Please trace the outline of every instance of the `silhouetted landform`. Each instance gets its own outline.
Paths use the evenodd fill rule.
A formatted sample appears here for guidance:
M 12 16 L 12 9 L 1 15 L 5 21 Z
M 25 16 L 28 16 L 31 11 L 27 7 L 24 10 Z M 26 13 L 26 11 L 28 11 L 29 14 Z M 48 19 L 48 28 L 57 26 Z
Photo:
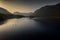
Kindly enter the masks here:
M 1 7 L 0 8 L 0 13 L 5 14 L 10 14 L 10 12 L 9 12 L 5 9 Z
M 34 18 L 38 21 L 40 21 L 44 22 L 42 21 L 47 22 L 54 22 L 55 24 L 55 21 L 58 23 L 60 19 L 60 2 L 59 4 L 53 5 L 48 5 L 41 8 L 37 10 L 33 13 L 32 17 L 36 17 Z M 41 21 L 41 19 L 42 19 L 42 20 Z
M 17 18 L 21 18 L 25 16 L 21 15 L 15 15 L 9 12 L 5 9 L 0 7 L 0 24 L 4 23 L 4 21 L 6 21 L 8 19 Z
M 24 15 L 26 17 L 30 16 L 31 14 L 32 16 L 32 12 L 26 13 L 14 12 L 15 15 Z
M 34 16 L 39 17 L 60 17 L 60 2 L 59 4 L 53 5 L 48 5 L 43 7 L 39 9 L 34 12 Z

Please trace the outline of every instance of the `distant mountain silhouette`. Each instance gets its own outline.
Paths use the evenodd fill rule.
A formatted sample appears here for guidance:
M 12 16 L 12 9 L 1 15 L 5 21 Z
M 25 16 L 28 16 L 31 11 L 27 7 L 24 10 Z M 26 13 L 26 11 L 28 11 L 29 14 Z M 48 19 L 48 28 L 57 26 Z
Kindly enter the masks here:
M 45 23 L 60 23 L 60 2 L 59 4 L 53 5 L 49 5 L 42 7 L 41 8 L 36 10 L 31 16 L 32 16 L 34 20 L 39 21 Z
M 28 16 L 32 15 L 32 13 L 26 13 L 14 12 L 15 15 L 19 15 Z
M 15 15 L 9 12 L 5 9 L 0 7 L 0 24 L 3 24 L 5 20 L 6 21 L 8 19 L 17 18 L 21 18 L 25 16 L 21 15 Z
M 59 4 L 53 5 L 48 5 L 36 10 L 33 15 L 37 17 L 60 17 L 60 2 Z
M 0 8 L 0 13 L 5 14 L 10 14 L 10 12 L 9 12 L 5 9 L 1 7 Z

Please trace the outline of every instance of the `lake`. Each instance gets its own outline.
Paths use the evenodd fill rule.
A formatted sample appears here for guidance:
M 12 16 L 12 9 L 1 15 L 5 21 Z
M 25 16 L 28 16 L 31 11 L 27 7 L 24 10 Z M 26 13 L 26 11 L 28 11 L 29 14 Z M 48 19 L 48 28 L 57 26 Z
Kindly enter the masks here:
M 31 36 L 34 37 L 40 37 L 38 36 L 43 37 L 44 37 L 44 38 L 49 36 L 50 37 L 56 37 L 56 35 L 59 39 L 60 33 L 60 27 L 58 27 L 59 25 L 51 23 L 51 24 L 39 22 L 29 18 L 22 18 L 18 19 L 10 19 L 6 21 L 8 22 L 4 23 L 6 24 L 0 25 L 0 35 L 2 36 L 0 36 L 3 40 L 3 38 L 8 39 L 17 39 L 21 38 L 19 39 L 24 38 L 29 38 L 27 37 L 31 38 Z

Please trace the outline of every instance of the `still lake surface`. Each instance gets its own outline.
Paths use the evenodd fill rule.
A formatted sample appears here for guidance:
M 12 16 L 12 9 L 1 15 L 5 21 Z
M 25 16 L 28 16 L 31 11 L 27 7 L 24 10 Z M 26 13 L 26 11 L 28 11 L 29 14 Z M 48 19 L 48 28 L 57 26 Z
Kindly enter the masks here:
M 60 36 L 60 28 L 58 26 L 56 27 L 57 24 L 52 25 L 54 24 L 52 22 L 51 24 L 38 22 L 32 19 L 28 18 L 21 18 L 19 19 L 10 19 L 6 21 L 8 22 L 4 23 L 6 24 L 0 25 L 0 34 L 2 34 L 1 37 L 3 35 L 4 36 L 8 34 L 9 35 L 13 35 L 11 36 L 21 33 L 22 34 L 33 33 L 37 34 L 38 33 L 44 34 L 53 35 L 54 36 L 55 35 Z
M 17 29 L 22 30 L 26 29 L 24 30 L 29 29 L 31 29 L 29 28 L 34 29 L 38 27 L 38 23 L 32 19 L 28 18 L 21 18 L 19 19 L 10 19 L 6 21 L 8 22 L 4 23 L 6 24 L 0 25 L 0 31 L 4 31 L 7 30 L 5 31 L 11 30 L 9 31 L 15 30 L 19 30 Z

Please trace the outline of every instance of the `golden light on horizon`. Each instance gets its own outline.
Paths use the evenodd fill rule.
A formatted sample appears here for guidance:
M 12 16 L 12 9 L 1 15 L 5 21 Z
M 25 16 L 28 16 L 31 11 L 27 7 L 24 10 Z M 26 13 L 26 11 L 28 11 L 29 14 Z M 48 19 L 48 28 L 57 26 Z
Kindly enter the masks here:
M 24 5 L 20 7 L 15 7 L 10 5 L 12 4 L 8 4 L 0 0 L 0 7 L 1 7 L 7 10 L 12 13 L 17 12 L 27 13 L 30 12 L 30 8 L 29 10 L 26 6 L 25 8 Z

